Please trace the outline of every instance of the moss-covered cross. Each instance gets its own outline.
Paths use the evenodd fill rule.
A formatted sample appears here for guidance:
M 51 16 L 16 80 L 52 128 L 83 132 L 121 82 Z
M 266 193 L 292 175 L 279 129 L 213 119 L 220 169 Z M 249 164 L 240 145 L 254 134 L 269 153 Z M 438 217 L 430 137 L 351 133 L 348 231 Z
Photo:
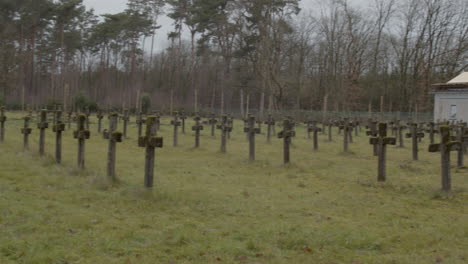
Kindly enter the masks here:
M 203 130 L 204 127 L 200 123 L 201 118 L 198 115 L 194 117 L 195 124 L 196 125 L 192 126 L 192 131 L 196 132 L 195 133 L 195 148 L 198 148 L 200 144 L 200 131 Z
M 283 122 L 283 130 L 278 133 L 277 137 L 281 139 L 283 139 L 283 160 L 285 164 L 286 164 L 290 162 L 290 150 L 291 138 L 295 136 L 296 134 L 294 130 L 293 129 L 293 125 L 291 121 L 292 120 L 286 119 Z
M 387 137 L 387 124 L 385 123 L 379 123 L 378 128 L 378 136 L 376 137 L 371 137 L 370 140 L 370 144 L 374 145 L 378 145 L 378 181 L 385 181 L 386 179 L 386 145 L 395 145 L 396 143 L 396 138 L 392 137 Z
M 413 160 L 417 161 L 418 159 L 418 145 L 419 139 L 424 137 L 424 133 L 419 131 L 418 128 L 418 123 L 414 123 L 414 122 L 409 124 L 410 128 L 410 132 L 408 133 L 406 133 L 406 138 L 411 138 L 412 140 L 412 152 Z
M 153 188 L 154 168 L 155 148 L 163 148 L 163 137 L 156 137 L 156 122 L 157 116 L 148 116 L 146 119 L 146 128 L 145 135 L 139 138 L 138 143 L 139 147 L 145 147 L 145 173 L 144 184 L 146 188 Z
M 450 135 L 450 127 L 445 125 L 440 127 L 440 132 L 441 142 L 438 144 L 429 144 L 429 152 L 441 152 L 441 167 L 442 189 L 444 191 L 450 191 L 451 189 L 450 163 L 450 151 L 459 151 L 462 147 L 462 143 L 458 141 L 452 141 Z

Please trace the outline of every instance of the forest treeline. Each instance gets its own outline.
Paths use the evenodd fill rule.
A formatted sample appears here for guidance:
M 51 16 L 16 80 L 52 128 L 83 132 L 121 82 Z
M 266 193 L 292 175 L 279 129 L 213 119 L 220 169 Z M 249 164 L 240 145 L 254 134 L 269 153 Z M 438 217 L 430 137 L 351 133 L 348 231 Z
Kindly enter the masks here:
M 121 106 L 132 108 L 141 107 L 141 101 L 155 109 L 174 109 L 183 107 L 189 111 L 204 109 L 236 110 L 242 113 L 248 108 L 257 109 L 260 114 L 270 110 L 298 110 L 367 111 L 369 107 L 379 111 L 382 98 L 384 111 L 430 111 L 432 107 L 431 84 L 446 81 L 466 69 L 468 65 L 468 0 L 370 0 L 359 5 L 345 0 L 315 1 L 308 12 L 301 10 L 299 0 L 129 0 L 125 12 L 97 16 L 79 0 L 0 0 L 0 101 L 14 107 L 59 103 L 69 108 L 77 104 L 102 107 Z M 167 35 L 170 45 L 163 48 L 156 42 L 162 14 L 173 19 L 173 31 Z

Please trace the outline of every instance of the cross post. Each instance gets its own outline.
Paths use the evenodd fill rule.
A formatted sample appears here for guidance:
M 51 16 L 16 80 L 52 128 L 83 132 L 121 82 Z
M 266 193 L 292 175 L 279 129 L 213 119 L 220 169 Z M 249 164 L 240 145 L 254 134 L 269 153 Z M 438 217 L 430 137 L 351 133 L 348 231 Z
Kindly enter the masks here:
M 462 148 L 461 142 L 457 141 L 451 141 L 450 132 L 450 127 L 445 125 L 440 127 L 440 131 L 441 143 L 437 144 L 429 144 L 429 152 L 441 152 L 441 170 L 442 186 L 442 190 L 447 192 L 451 190 L 451 186 L 450 163 L 450 151 L 456 151 Z
M 156 137 L 156 116 L 148 116 L 146 119 L 146 131 L 145 136 L 140 137 L 138 143 L 140 147 L 145 147 L 145 173 L 144 184 L 146 188 L 152 188 L 154 180 L 154 172 L 155 152 L 155 148 L 163 148 L 163 137 Z

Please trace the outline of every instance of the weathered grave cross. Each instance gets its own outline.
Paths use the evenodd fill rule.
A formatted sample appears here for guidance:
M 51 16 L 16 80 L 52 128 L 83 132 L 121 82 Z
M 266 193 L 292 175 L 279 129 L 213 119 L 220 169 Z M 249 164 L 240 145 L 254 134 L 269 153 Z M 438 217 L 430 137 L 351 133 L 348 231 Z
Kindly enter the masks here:
M 56 122 L 53 126 L 53 132 L 56 133 L 56 144 L 55 155 L 56 163 L 61 164 L 62 158 L 62 132 L 65 131 L 65 124 L 62 120 L 62 112 L 60 109 L 56 109 L 58 110 L 55 110 L 55 118 Z
M 416 161 L 418 160 L 418 144 L 419 138 L 423 138 L 424 137 L 424 133 L 422 132 L 418 132 L 418 124 L 416 123 L 411 123 L 410 126 L 410 133 L 408 133 L 406 134 L 406 138 L 412 138 L 412 152 L 413 160 Z
M 122 133 L 117 131 L 116 132 L 117 128 L 118 114 L 114 112 L 109 114 L 109 130 L 105 129 L 103 132 L 103 138 L 109 140 L 108 150 L 107 171 L 107 176 L 111 182 L 115 182 L 116 178 L 115 168 L 116 154 L 116 150 L 117 142 L 122 142 Z
M 143 125 L 146 121 L 143 117 L 143 116 L 142 112 L 139 112 L 137 117 L 136 122 L 138 129 L 138 137 L 141 137 L 142 135 L 142 129 Z
M 86 118 L 85 122 L 86 126 L 86 129 L 89 130 L 90 124 L 90 117 L 91 113 L 89 107 L 87 107 L 86 110 L 85 114 Z
M 192 131 L 195 131 L 195 148 L 198 148 L 200 144 L 200 131 L 203 130 L 203 125 L 200 124 L 200 122 L 201 118 L 197 115 L 196 117 L 195 115 L 194 121 L 196 122 L 194 126 L 192 127 Z
M 0 108 L 0 142 L 2 142 L 4 141 L 5 131 L 5 123 L 7 119 L 7 117 L 5 115 L 5 108 L 6 107 L 2 106 Z
M 356 138 L 359 134 L 360 124 L 360 123 L 357 119 L 353 121 L 353 124 Z
M 148 116 L 146 120 L 146 131 L 145 136 L 140 137 L 138 143 L 140 147 L 145 147 L 145 173 L 144 184 L 146 188 L 153 188 L 154 171 L 155 153 L 155 148 L 163 148 L 163 137 L 156 137 L 156 116 Z
M 349 151 L 348 146 L 350 144 L 348 144 L 350 133 L 351 132 L 353 131 L 353 128 L 351 124 L 350 123 L 348 118 L 344 118 L 343 123 L 344 124 L 340 125 L 340 129 L 343 130 L 344 139 L 344 143 L 343 148 L 344 146 L 344 152 L 346 153 Z
M 450 191 L 451 189 L 450 163 L 450 151 L 454 151 L 458 150 L 462 148 L 461 142 L 455 141 L 451 141 L 450 132 L 450 126 L 441 126 L 440 129 L 441 144 L 429 144 L 429 152 L 441 152 L 441 165 L 442 187 L 442 191 Z
M 354 121 L 349 121 L 348 124 L 348 133 L 349 143 L 353 143 L 353 131 L 355 126 Z
M 104 118 L 103 114 L 101 110 L 99 110 L 97 115 L 98 123 L 98 133 L 101 133 L 102 125 L 102 119 Z
M 73 111 L 71 110 L 69 110 L 67 114 L 67 118 L 68 128 L 69 129 L 71 128 L 71 124 Z
M 212 137 L 215 136 L 215 131 L 216 125 L 218 121 L 216 118 L 214 113 L 212 113 L 211 116 L 210 120 L 209 118 L 209 123 L 211 126 L 211 135 Z
M 85 168 L 85 140 L 89 139 L 90 137 L 90 132 L 86 127 L 86 123 L 87 119 L 86 115 L 80 113 L 77 117 L 77 129 L 73 134 L 74 138 L 78 140 L 78 154 L 77 158 L 78 166 L 81 170 Z
M 373 119 L 369 119 L 368 122 L 368 126 L 367 124 L 366 128 L 369 129 L 366 133 L 368 137 L 369 136 L 376 137 L 378 135 L 377 126 L 377 122 L 372 120 Z M 378 155 L 378 145 L 373 145 L 373 155 L 376 156 Z
M 466 129 L 466 123 L 460 123 L 459 125 L 454 128 L 457 129 L 457 135 L 452 137 L 451 140 L 461 142 L 461 146 L 463 146 L 458 150 L 457 151 L 457 167 L 459 168 L 463 168 L 464 166 L 464 151 L 463 147 L 468 140 L 468 136 L 466 134 L 467 130 Z
M 47 116 L 47 110 L 44 109 L 40 111 L 40 121 L 37 125 L 38 129 L 40 130 L 39 141 L 39 153 L 42 157 L 45 153 L 45 129 L 49 128 L 48 127 Z
M 250 125 L 246 128 L 244 128 L 244 132 L 247 133 L 249 140 L 249 161 L 254 161 L 255 159 L 255 134 L 260 134 L 261 132 L 261 128 L 255 127 L 255 117 L 250 115 L 248 118 L 248 125 Z
M 129 110 L 125 108 L 124 113 L 122 117 L 123 123 L 123 137 L 126 138 L 127 138 L 127 127 L 128 123 L 130 120 L 129 114 Z
M 187 118 L 187 116 L 185 112 L 186 111 L 182 111 L 180 115 L 181 123 L 182 134 L 185 134 L 185 121 Z
M 399 143 L 399 147 L 402 148 L 404 147 L 404 141 L 403 134 L 403 130 L 407 128 L 406 126 L 402 125 L 400 120 L 397 120 L 396 123 L 395 128 L 396 126 L 397 138 Z
M 155 114 L 156 120 L 155 119 L 156 127 L 156 131 L 159 131 L 160 130 L 161 118 L 161 114 L 160 112 L 156 112 Z
M 313 121 L 308 127 L 308 133 L 313 132 L 313 140 L 314 150 L 317 150 L 318 148 L 318 132 L 320 132 L 323 130 L 317 126 L 317 122 L 315 121 Z
M 179 120 L 179 114 L 176 110 L 174 113 L 174 118 L 175 119 L 171 120 L 171 126 L 172 124 L 174 128 L 173 133 L 173 146 L 176 147 L 178 146 L 178 127 L 181 126 L 181 122 Z
M 283 122 L 283 129 L 282 131 L 278 133 L 277 137 L 283 139 L 283 158 L 284 164 L 286 164 L 290 162 L 290 148 L 291 138 L 295 136 L 295 132 L 293 129 L 293 125 L 292 125 L 290 120 L 286 118 Z
M 311 138 L 310 133 L 311 135 L 312 130 L 308 129 L 314 126 L 313 121 L 309 121 L 311 120 L 305 122 L 307 134 L 307 139 L 310 139 Z
M 21 132 L 23 135 L 23 146 L 24 150 L 28 150 L 29 148 L 29 134 L 33 133 L 31 128 L 29 128 L 29 125 L 31 118 L 30 116 L 26 116 L 22 119 L 24 119 L 24 126 L 21 130 Z
M 434 134 L 437 134 L 439 132 L 436 128 L 435 130 L 435 123 L 433 122 L 429 122 L 428 125 L 428 130 L 427 128 L 426 132 L 429 133 L 430 144 L 434 144 Z
M 267 126 L 267 143 L 271 143 L 271 139 L 272 127 L 276 126 L 275 125 L 275 121 L 271 114 L 269 114 L 268 117 L 267 121 L 265 121 L 265 123 Z
M 220 151 L 223 153 L 227 152 L 226 151 L 226 138 L 227 140 L 226 134 L 231 131 L 232 131 L 232 128 L 227 121 L 227 116 L 225 115 L 223 115 L 221 120 L 221 124 L 217 125 L 217 129 L 220 129 L 222 134 L 221 135 L 221 144 Z
M 332 133 L 333 121 L 329 120 L 327 123 L 328 129 L 328 141 L 331 142 L 332 140 Z
M 233 119 L 232 115 L 229 114 L 228 117 L 227 121 L 229 126 L 232 128 L 234 127 L 234 117 Z M 228 131 L 227 136 L 229 140 L 231 137 L 231 135 L 232 129 Z
M 383 123 L 380 123 L 379 126 L 378 132 L 378 136 L 376 137 L 371 137 L 370 140 L 370 144 L 374 145 L 378 145 L 379 154 L 378 155 L 378 181 L 385 181 L 386 179 L 386 145 L 395 145 L 396 143 L 396 138 L 392 137 L 387 137 L 387 124 Z

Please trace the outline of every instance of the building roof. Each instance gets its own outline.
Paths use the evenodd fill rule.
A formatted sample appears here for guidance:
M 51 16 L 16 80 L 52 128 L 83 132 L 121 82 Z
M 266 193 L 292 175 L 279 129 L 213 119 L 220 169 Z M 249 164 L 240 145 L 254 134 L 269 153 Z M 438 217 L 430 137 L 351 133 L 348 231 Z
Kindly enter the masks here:
M 441 83 L 432 85 L 434 89 L 433 91 L 436 92 L 445 91 L 449 91 L 454 92 L 468 89 L 468 72 L 464 72 L 459 75 L 453 79 L 446 83 Z
M 468 85 L 468 72 L 464 72 L 462 73 L 453 79 L 448 82 L 448 84 L 459 83 L 467 83 Z

